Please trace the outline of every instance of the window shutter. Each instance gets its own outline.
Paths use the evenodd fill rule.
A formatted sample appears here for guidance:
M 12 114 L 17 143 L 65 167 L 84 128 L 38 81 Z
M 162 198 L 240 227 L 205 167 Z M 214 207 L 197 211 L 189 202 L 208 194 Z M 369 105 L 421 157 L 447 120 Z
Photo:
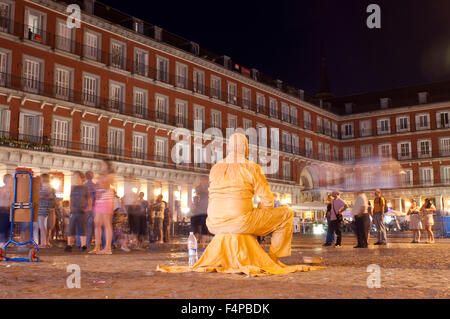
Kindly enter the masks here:
M 6 110 L 2 110 L 1 119 L 2 121 L 1 126 L 1 130 L 4 132 L 8 132 L 9 134 L 10 128 L 10 110 L 8 109 L 4 109 Z
M 37 136 L 42 137 L 43 137 L 43 128 L 44 120 L 43 116 L 38 116 L 38 129 Z
M 24 114 L 25 113 L 21 112 L 19 118 L 19 134 L 24 134 Z

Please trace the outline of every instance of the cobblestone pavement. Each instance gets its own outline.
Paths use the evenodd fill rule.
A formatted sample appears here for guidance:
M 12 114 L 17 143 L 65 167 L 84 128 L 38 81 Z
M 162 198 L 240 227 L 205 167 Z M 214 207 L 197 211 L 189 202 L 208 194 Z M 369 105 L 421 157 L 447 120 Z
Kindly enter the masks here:
M 410 238 L 402 238 L 391 239 L 391 244 L 386 247 L 365 249 L 353 249 L 355 238 L 344 238 L 343 248 L 321 247 L 322 238 L 301 238 L 297 237 L 293 239 L 292 256 L 282 260 L 287 264 L 300 264 L 305 256 L 319 256 L 324 258 L 322 264 L 326 269 L 280 276 L 254 277 L 213 273 L 204 273 L 168 274 L 155 271 L 157 265 L 187 265 L 187 257 L 185 241 L 175 241 L 171 244 L 153 245 L 148 250 L 126 253 L 118 249 L 110 256 L 94 256 L 79 252 L 64 253 L 62 248 L 42 249 L 40 255 L 42 263 L 0 262 L 0 298 L 184 298 L 188 299 L 209 298 L 257 298 L 364 298 L 449 298 L 450 284 L 450 239 L 438 239 L 435 245 L 419 244 L 409 244 Z M 66 267 L 71 264 L 78 264 L 81 270 L 81 289 L 70 289 L 66 287 L 66 280 L 69 274 Z M 372 264 L 380 265 L 381 287 L 371 289 L 367 288 L 367 267 Z M 15 255 L 15 248 L 8 251 L 8 255 Z

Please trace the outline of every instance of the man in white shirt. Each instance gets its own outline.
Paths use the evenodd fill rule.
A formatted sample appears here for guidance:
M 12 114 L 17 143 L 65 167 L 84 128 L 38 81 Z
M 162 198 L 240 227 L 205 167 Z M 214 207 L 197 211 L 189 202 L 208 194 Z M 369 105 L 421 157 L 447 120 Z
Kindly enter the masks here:
M 352 207 L 352 215 L 354 216 L 356 229 L 355 230 L 357 237 L 358 244 L 353 248 L 368 248 L 368 230 L 370 223 L 367 207 L 368 200 L 365 194 L 360 190 L 355 193 L 356 197 L 355 201 Z

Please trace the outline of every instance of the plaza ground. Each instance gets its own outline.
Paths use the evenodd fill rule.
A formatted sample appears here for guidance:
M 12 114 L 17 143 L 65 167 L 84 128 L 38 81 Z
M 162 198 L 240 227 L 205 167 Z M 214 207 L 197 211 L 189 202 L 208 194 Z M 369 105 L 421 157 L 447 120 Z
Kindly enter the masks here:
M 356 240 L 351 236 L 345 236 L 342 248 L 322 247 L 323 238 L 317 237 L 306 237 L 294 236 L 291 256 L 282 260 L 287 264 L 301 264 L 304 256 L 319 256 L 324 258 L 322 264 L 326 269 L 277 276 L 253 277 L 214 273 L 199 273 L 169 274 L 156 271 L 157 265 L 187 265 L 186 239 L 178 239 L 169 244 L 153 245 L 147 250 L 127 253 L 120 250 L 114 250 L 114 254 L 109 256 L 88 255 L 75 250 L 71 253 L 64 253 L 62 248 L 56 248 L 41 250 L 40 255 L 42 261 L 38 263 L 0 262 L 0 298 L 173 298 L 188 299 L 211 298 L 239 299 L 244 298 L 319 298 L 450 298 L 450 239 L 438 239 L 434 245 L 420 244 L 410 244 L 411 238 L 392 238 L 389 245 L 379 248 L 373 246 L 369 249 L 353 249 Z M 78 264 L 81 270 L 81 288 L 66 288 L 66 280 L 69 274 L 66 267 L 71 264 Z M 368 289 L 366 281 L 369 275 L 366 267 L 372 264 L 379 265 L 381 270 L 381 288 Z M 15 249 L 11 249 L 9 255 L 16 255 Z

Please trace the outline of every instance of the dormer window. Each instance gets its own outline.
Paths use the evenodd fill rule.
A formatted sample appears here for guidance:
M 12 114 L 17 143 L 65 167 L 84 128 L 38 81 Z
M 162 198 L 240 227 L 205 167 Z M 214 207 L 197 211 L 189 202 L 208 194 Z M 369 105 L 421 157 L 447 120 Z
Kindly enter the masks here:
M 391 103 L 391 99 L 389 98 L 381 98 L 380 101 L 380 105 L 381 109 L 385 109 L 389 107 Z
M 353 110 L 353 103 L 346 103 L 345 106 L 345 113 L 347 114 L 351 114 Z
M 419 104 L 426 104 L 428 103 L 428 99 L 429 95 L 428 92 L 422 92 L 418 93 Z

